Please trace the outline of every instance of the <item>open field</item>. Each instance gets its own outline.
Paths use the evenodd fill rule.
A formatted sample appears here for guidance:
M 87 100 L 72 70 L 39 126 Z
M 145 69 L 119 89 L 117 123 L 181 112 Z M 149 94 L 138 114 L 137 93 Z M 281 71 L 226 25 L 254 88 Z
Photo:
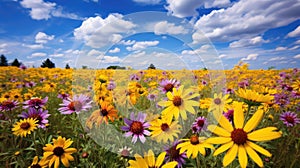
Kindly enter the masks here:
M 0 167 L 114 167 L 150 167 L 155 165 L 159 167 L 220 167 L 297 167 L 300 163 L 300 118 L 300 69 L 272 70 L 249 70 L 247 64 L 241 64 L 230 70 L 219 71 L 201 70 L 187 70 L 167 71 L 151 69 L 147 70 L 81 70 L 52 68 L 32 68 L 22 69 L 15 67 L 0 67 L 0 73 L 1 86 L 0 88 Z

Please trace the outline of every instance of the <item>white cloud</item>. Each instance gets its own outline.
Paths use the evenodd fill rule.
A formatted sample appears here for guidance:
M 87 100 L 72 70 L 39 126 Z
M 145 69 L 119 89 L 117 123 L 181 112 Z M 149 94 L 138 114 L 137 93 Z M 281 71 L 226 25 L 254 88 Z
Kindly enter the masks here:
M 224 58 L 228 56 L 225 54 L 221 54 L 220 53 L 219 58 Z
M 243 38 L 249 38 L 257 36 L 272 28 L 284 26 L 294 21 L 299 19 L 300 15 L 299 11 L 300 5 L 300 1 L 291 0 L 287 0 L 281 1 L 282 0 L 266 1 L 246 0 L 242 0 L 235 3 L 230 7 L 211 11 L 210 13 L 199 18 L 195 25 L 195 28 L 200 30 L 205 33 L 208 38 L 215 40 L 224 41 L 235 40 Z
M 287 50 L 287 47 L 282 47 L 280 46 L 276 48 L 275 51 L 282 51 Z
M 144 4 L 148 4 L 152 5 L 159 4 L 161 0 L 133 0 L 134 2 Z
M 184 50 L 180 53 L 183 55 L 195 55 L 201 53 L 206 53 L 210 51 L 212 49 L 210 45 L 202 45 L 201 47 L 195 50 Z
M 51 18 L 51 11 L 55 9 L 56 3 L 46 2 L 45 2 L 42 0 L 23 0 L 19 3 L 25 8 L 30 8 L 30 15 L 32 18 L 33 19 L 39 20 L 46 19 L 46 20 L 50 18 Z
M 231 43 L 230 43 L 229 47 L 230 45 L 230 48 L 244 47 L 253 46 L 260 45 L 260 44 L 269 42 L 268 40 L 264 40 L 261 36 L 257 36 L 252 38 L 246 39 L 241 39 L 237 41 L 235 41 Z
M 163 34 L 172 34 L 170 35 L 175 34 L 173 35 L 180 34 L 186 34 L 188 32 L 184 27 L 180 25 L 181 26 L 177 26 L 173 23 L 170 23 L 166 21 L 162 21 L 155 24 L 154 29 L 154 33 L 158 35 Z
M 97 57 L 103 55 L 103 52 L 93 49 L 89 51 L 87 55 L 88 56 Z
M 295 50 L 299 48 L 300 46 L 298 45 L 295 46 L 288 49 L 291 50 Z
M 101 63 L 118 63 L 122 61 L 123 60 L 116 56 L 99 56 L 95 59 L 100 60 Z
M 35 52 L 37 53 L 33 53 L 29 56 L 27 57 L 29 58 L 42 57 L 48 56 L 46 55 L 48 54 L 41 52 Z
M 256 60 L 258 56 L 258 54 L 250 54 L 245 58 L 240 59 L 243 61 L 253 60 Z
M 54 39 L 54 35 L 48 35 L 42 32 L 38 32 L 35 37 L 35 41 L 36 43 L 40 43 L 44 44 L 48 42 L 49 40 L 53 40 Z
M 119 42 L 121 43 L 119 44 L 127 45 L 131 45 L 135 43 L 137 41 L 133 40 L 126 40 L 128 41 L 123 40 Z
M 203 0 L 167 0 L 167 6 L 164 7 L 168 10 L 168 12 L 177 17 L 183 18 L 184 17 L 190 16 L 194 16 L 198 14 L 199 13 L 195 10 L 198 8 L 202 5 L 203 5 Z
M 300 44 L 300 40 L 298 40 L 294 43 L 296 44 Z
M 122 38 L 122 37 L 121 33 L 125 33 L 130 31 L 130 30 L 136 26 L 136 25 L 129 21 L 123 20 L 123 16 L 120 14 L 111 14 L 106 18 L 104 19 L 99 16 L 93 17 L 91 17 L 82 22 L 81 26 L 75 29 L 74 31 L 74 35 L 76 39 L 80 40 L 84 40 L 85 44 L 92 47 L 99 48 L 104 46 L 110 43 L 114 43 L 119 42 Z
M 281 57 L 277 56 L 279 57 L 274 57 L 268 60 L 271 61 L 277 61 L 287 59 L 285 57 Z
M 227 7 L 231 4 L 230 0 L 206 0 L 204 3 L 204 7 L 207 8 L 211 8 L 216 7 L 220 8 L 221 7 Z
M 43 20 L 43 19 L 47 20 L 53 16 L 56 17 L 68 18 L 71 19 L 81 20 L 84 19 L 80 17 L 73 13 L 71 13 L 63 12 L 63 8 L 61 6 L 57 6 L 56 3 L 49 2 L 45 2 L 42 0 L 21 0 L 20 3 L 22 7 L 30 9 L 30 15 L 32 19 L 39 20 Z
M 60 53 L 56 53 L 58 54 L 51 54 L 50 57 L 54 57 L 59 58 L 60 57 L 64 57 L 64 54 Z
M 293 57 L 294 58 L 299 59 L 300 58 L 300 54 L 298 54 Z
M 120 48 L 116 47 L 116 48 L 109 50 L 109 53 L 116 53 L 120 52 Z
M 300 36 L 300 27 L 299 25 L 296 29 L 289 33 L 288 34 L 287 36 L 290 37 L 296 37 Z
M 43 49 L 44 48 L 43 44 L 32 44 L 30 45 L 26 44 L 22 44 L 22 46 L 27 47 L 31 49 Z
M 129 51 L 140 50 L 146 49 L 144 48 L 155 46 L 159 44 L 159 41 L 155 40 L 156 41 L 143 41 L 137 42 L 131 47 L 127 47 L 125 48 Z

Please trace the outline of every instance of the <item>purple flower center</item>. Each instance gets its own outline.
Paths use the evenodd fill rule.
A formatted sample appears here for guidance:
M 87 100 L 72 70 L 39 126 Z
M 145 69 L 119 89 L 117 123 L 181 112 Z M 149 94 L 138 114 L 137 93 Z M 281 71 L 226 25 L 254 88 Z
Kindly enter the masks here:
M 78 111 L 82 109 L 82 103 L 79 101 L 72 101 L 68 106 L 69 109 L 73 111 L 78 110 Z
M 172 92 L 172 90 L 174 87 L 174 85 L 170 83 L 168 83 L 168 84 L 164 86 L 164 90 L 165 88 L 166 92 L 170 92 L 168 91 Z
M 203 127 L 205 122 L 205 121 L 201 119 L 197 121 L 197 125 L 200 127 Z
M 40 125 L 42 123 L 43 117 L 42 119 L 41 115 L 37 114 L 33 114 L 28 117 L 31 118 L 32 118 L 37 120 L 38 122 L 36 123 Z
M 31 106 L 35 106 L 34 107 L 42 105 L 42 100 L 38 98 L 34 98 L 36 99 L 31 99 L 28 104 Z
M 170 156 L 170 160 L 177 160 L 180 156 L 179 149 L 176 149 L 176 146 L 172 146 L 168 151 Z
M 144 130 L 143 125 L 141 122 L 137 121 L 133 121 L 133 122 L 130 127 L 130 131 L 135 134 L 139 135 L 142 134 Z
M 289 116 L 289 115 L 285 117 L 285 120 L 289 123 L 294 124 L 295 123 L 295 119 L 291 116 Z
M 235 144 L 240 145 L 245 144 L 247 140 L 247 134 L 243 129 L 239 128 L 231 132 L 231 137 L 233 142 L 234 141 Z
M 1 105 L 6 108 L 9 109 L 13 109 L 15 106 L 14 102 L 10 101 L 5 101 L 4 103 L 3 101 Z

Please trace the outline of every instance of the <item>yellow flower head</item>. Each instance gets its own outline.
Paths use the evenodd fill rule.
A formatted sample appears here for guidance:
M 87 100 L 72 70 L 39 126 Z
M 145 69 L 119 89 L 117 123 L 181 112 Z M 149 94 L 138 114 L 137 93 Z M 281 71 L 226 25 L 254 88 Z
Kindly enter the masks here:
M 51 167 L 54 163 L 54 167 L 57 168 L 59 167 L 60 161 L 62 162 L 65 167 L 69 167 L 70 166 L 69 161 L 73 161 L 74 159 L 74 157 L 70 154 L 77 152 L 77 149 L 75 148 L 69 148 L 73 142 L 70 139 L 66 140 L 66 138 L 62 138 L 60 135 L 57 139 L 53 139 L 53 145 L 51 144 L 46 144 L 45 148 L 44 146 L 43 149 L 44 151 L 43 158 L 45 162 L 49 161 L 48 166 Z
M 243 99 L 245 100 L 243 101 L 249 105 L 252 105 L 257 106 L 261 104 L 262 103 L 266 103 L 271 104 L 271 103 L 274 98 L 275 97 L 268 94 L 264 95 L 265 94 L 261 94 L 252 90 L 246 89 L 242 89 L 240 88 L 236 93 L 237 95 Z
M 257 110 L 245 125 L 244 123 L 245 121 L 243 108 L 241 103 L 236 105 L 234 109 L 234 113 L 233 122 L 234 126 L 222 115 L 216 116 L 216 113 L 213 113 L 218 121 L 220 126 L 214 125 L 209 125 L 207 129 L 220 137 L 214 137 L 207 139 L 207 142 L 214 144 L 222 144 L 218 149 L 216 149 L 213 155 L 215 156 L 228 150 L 225 155 L 223 159 L 223 165 L 226 166 L 230 164 L 236 157 L 238 154 L 238 159 L 240 164 L 242 168 L 246 168 L 248 161 L 247 154 L 258 166 L 263 167 L 263 163 L 262 160 L 257 153 L 258 152 L 268 157 L 271 157 L 271 153 L 266 150 L 253 142 L 254 140 L 259 142 L 272 140 L 281 137 L 282 133 L 277 131 L 277 127 L 268 127 L 257 130 L 254 130 L 262 119 L 264 114 L 263 110 Z
M 37 123 L 38 121 L 32 118 L 29 118 L 21 120 L 14 125 L 12 129 L 13 133 L 14 134 L 18 136 L 25 137 L 26 137 L 27 134 L 31 134 L 32 131 L 36 129 L 37 129 L 38 124 Z
M 136 160 L 129 160 L 129 162 L 130 166 L 127 168 L 154 168 L 152 167 L 159 168 L 175 168 L 175 167 L 178 163 L 175 161 L 169 162 L 165 164 L 163 164 L 164 159 L 166 154 L 166 152 L 162 152 L 155 160 L 155 156 L 152 150 L 149 150 L 147 154 L 146 152 L 144 155 L 144 158 L 138 154 L 135 154 L 134 156 Z

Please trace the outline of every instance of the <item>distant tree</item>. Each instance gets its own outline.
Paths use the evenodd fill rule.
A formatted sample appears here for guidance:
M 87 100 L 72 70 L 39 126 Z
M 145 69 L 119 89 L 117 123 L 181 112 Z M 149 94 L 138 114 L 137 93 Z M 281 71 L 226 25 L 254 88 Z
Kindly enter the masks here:
M 1 55 L 0 58 L 0 66 L 8 66 L 7 60 L 5 56 L 3 55 Z
M 65 67 L 65 69 L 70 69 L 70 67 L 68 63 L 67 63 Z
M 43 68 L 47 67 L 50 68 L 55 68 L 55 65 L 49 58 L 43 62 L 41 66 Z
M 272 70 L 276 68 L 275 66 L 271 66 L 267 68 L 269 69 L 267 70 Z
M 151 63 L 148 68 L 149 69 L 156 69 L 156 67 Z
M 84 65 L 83 64 L 82 69 L 88 69 L 88 66 Z
M 11 64 L 11 66 L 13 66 L 20 67 L 21 63 L 17 60 L 19 59 L 15 59 Z
M 126 67 L 124 67 L 113 65 L 115 66 L 110 66 L 106 68 L 108 69 L 126 69 Z

